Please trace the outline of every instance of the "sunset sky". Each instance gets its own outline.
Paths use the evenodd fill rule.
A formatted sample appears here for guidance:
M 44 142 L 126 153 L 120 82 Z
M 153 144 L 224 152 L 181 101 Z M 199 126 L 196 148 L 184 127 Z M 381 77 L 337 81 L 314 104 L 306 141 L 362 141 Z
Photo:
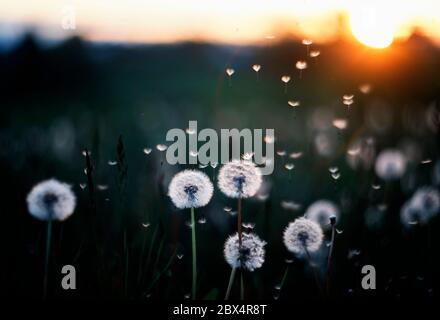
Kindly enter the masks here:
M 80 33 L 92 40 L 109 41 L 161 43 L 188 40 L 202 40 L 237 44 L 258 43 L 270 36 L 280 37 L 292 34 L 318 41 L 328 41 L 341 34 L 341 21 L 350 27 L 342 31 L 353 34 L 361 42 L 372 47 L 386 47 L 393 39 L 408 37 L 415 28 L 427 35 L 440 45 L 440 1 L 436 0 L 399 1 L 391 0 L 286 0 L 282 1 L 270 0 L 98 0 L 78 0 L 74 1 L 52 0 L 9 0 L 0 4 L 0 37 L 10 37 L 21 30 L 28 30 L 34 28 L 47 37 L 61 38 L 74 33 Z M 61 27 L 63 18 L 73 10 L 75 15 L 76 31 L 66 31 Z

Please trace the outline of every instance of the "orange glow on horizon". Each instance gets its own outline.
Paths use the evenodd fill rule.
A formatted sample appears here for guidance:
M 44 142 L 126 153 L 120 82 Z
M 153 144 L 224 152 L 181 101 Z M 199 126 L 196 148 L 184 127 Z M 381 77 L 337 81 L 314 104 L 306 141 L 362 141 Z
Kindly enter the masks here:
M 12 1 L 0 4 L 0 24 L 32 26 L 47 36 L 64 37 L 74 34 L 80 34 L 91 40 L 102 41 L 160 43 L 194 40 L 236 44 L 264 43 L 273 38 L 277 39 L 286 35 L 293 35 L 299 38 L 310 38 L 317 42 L 328 42 L 342 35 L 351 33 L 358 41 L 370 47 L 384 48 L 390 45 L 394 39 L 407 38 L 415 28 L 440 45 L 440 0 L 368 0 L 276 0 L 272 1 L 262 0 L 206 0 L 202 1 L 190 0 L 183 1 L 167 0 L 156 1 L 150 0 L 111 0 L 101 1 L 79 0 L 69 0 L 64 3 L 56 0 L 27 0 L 26 6 Z M 67 31 L 60 28 L 64 4 L 75 8 L 76 30 Z M 4 35 L 5 31 L 0 30 L 0 36 Z

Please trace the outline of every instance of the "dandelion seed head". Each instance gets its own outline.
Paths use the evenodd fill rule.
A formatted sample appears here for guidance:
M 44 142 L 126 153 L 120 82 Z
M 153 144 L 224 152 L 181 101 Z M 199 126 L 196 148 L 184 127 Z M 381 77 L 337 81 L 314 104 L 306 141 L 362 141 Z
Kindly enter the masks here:
M 337 207 L 333 202 L 326 200 L 318 200 L 310 205 L 306 211 L 305 216 L 308 219 L 313 221 L 317 223 L 324 229 L 328 229 L 331 227 L 330 222 L 330 218 L 335 217 L 338 222 L 339 215 L 339 211 Z
M 376 160 L 375 167 L 376 174 L 381 178 L 386 181 L 398 179 L 402 177 L 405 171 L 406 167 L 406 161 L 405 157 L 401 151 L 393 149 L 388 149 L 382 151 L 378 156 Z
M 288 250 L 298 255 L 302 255 L 305 254 L 305 248 L 309 253 L 315 252 L 319 249 L 322 243 L 323 239 L 323 232 L 320 226 L 315 222 L 306 218 L 299 218 L 292 222 L 291 222 L 285 230 L 283 235 L 283 239 L 284 243 Z
M 185 170 L 176 174 L 170 182 L 168 194 L 176 207 L 180 209 L 202 207 L 208 204 L 213 194 L 213 186 L 208 176 L 201 171 L 193 170 Z
M 221 191 L 227 196 L 231 198 L 246 198 L 254 196 L 260 188 L 262 181 L 261 171 L 254 163 L 244 160 L 234 160 L 224 165 L 220 170 L 218 176 L 218 185 Z
M 226 241 L 224 247 L 224 254 L 226 262 L 233 268 L 237 268 L 242 267 L 249 271 L 253 271 L 261 267 L 265 260 L 265 248 L 266 242 L 260 239 L 256 234 L 250 233 L 242 233 L 242 246 L 239 245 L 239 237 L 237 232 L 236 234 L 229 237 Z
M 56 220 L 61 221 L 65 220 L 73 214 L 76 204 L 76 198 L 69 185 L 61 182 L 55 179 L 51 179 L 39 183 L 32 188 L 26 199 L 29 213 L 36 218 L 40 220 Z
M 439 212 L 440 208 L 440 195 L 439 191 L 434 188 L 430 187 L 422 187 L 417 190 L 413 196 L 411 201 L 413 206 L 421 209 L 427 216 L 431 217 L 435 215 Z

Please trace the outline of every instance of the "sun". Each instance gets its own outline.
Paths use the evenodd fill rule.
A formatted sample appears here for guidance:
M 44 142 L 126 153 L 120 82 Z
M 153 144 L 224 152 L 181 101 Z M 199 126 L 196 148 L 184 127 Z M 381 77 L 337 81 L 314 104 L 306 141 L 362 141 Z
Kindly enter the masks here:
M 381 3 L 377 2 L 370 2 L 362 4 L 357 3 L 357 5 L 350 8 L 348 12 L 351 31 L 357 40 L 365 45 L 375 48 L 385 48 L 392 44 L 397 28 L 397 16 L 393 15 L 393 8 L 387 7 L 386 3 Z

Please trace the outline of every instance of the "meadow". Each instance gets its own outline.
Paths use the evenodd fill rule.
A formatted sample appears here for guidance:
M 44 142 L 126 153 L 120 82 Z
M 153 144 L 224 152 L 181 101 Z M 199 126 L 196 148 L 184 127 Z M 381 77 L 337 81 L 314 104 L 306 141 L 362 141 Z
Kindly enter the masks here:
M 375 50 L 342 39 L 332 43 L 304 45 L 299 38 L 272 41 L 260 46 L 231 46 L 189 42 L 166 45 L 124 45 L 85 42 L 79 36 L 51 45 L 32 35 L 27 35 L 15 49 L 0 54 L 0 86 L 2 90 L 0 116 L 0 168 L 4 183 L 2 191 L 1 256 L 1 296 L 42 298 L 47 225 L 29 214 L 26 198 L 32 187 L 41 181 L 54 178 L 70 184 L 76 197 L 76 208 L 66 221 L 52 223 L 47 298 L 191 299 L 192 252 L 190 210 L 176 208 L 169 196 L 169 185 L 175 174 L 185 169 L 196 169 L 205 173 L 213 185 L 213 196 L 207 205 L 196 209 L 197 255 L 197 299 L 224 299 L 231 271 L 223 252 L 226 239 L 237 231 L 237 200 L 229 198 L 219 189 L 217 181 L 222 164 L 203 166 L 197 164 L 171 165 L 165 159 L 166 133 L 171 128 L 186 129 L 190 120 L 197 120 L 199 128 L 228 129 L 275 129 L 274 173 L 264 177 L 257 193 L 241 202 L 242 229 L 266 241 L 264 263 L 253 271 L 243 272 L 244 299 L 270 299 L 281 300 L 321 298 L 427 298 L 439 295 L 439 209 L 425 220 L 427 209 L 422 206 L 415 220 L 405 220 L 402 211 L 421 189 L 428 186 L 437 192 L 440 184 L 439 134 L 440 114 L 440 50 L 422 36 L 416 34 L 404 42 L 398 42 L 383 50 Z M 288 250 L 283 242 L 283 232 L 290 223 L 303 216 L 311 204 L 322 199 L 330 200 L 337 209 L 330 289 L 322 295 L 315 280 L 325 283 L 332 230 L 324 228 L 324 241 L 309 260 Z M 382 170 L 376 167 L 381 151 L 397 150 L 404 160 L 404 167 L 397 177 L 387 179 L 399 158 Z M 61 268 L 65 265 L 76 266 L 77 290 L 63 290 Z M 363 290 L 361 268 L 366 265 L 374 265 L 377 275 L 376 290 Z M 237 276 L 230 289 L 230 299 L 240 299 L 240 280 Z M 307 68 L 299 71 L 297 61 L 307 61 Z

